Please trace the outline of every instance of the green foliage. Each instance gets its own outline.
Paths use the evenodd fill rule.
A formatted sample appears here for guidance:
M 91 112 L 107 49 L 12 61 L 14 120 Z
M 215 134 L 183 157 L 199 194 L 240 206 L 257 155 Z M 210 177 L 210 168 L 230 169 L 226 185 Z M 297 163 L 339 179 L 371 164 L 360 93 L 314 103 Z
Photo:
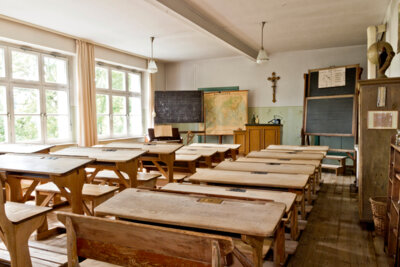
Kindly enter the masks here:
M 38 56 L 31 54 L 26 53 L 17 51 L 12 51 L 12 68 L 13 78 L 17 79 L 32 80 L 37 81 L 39 80 L 38 67 Z
M 51 139 L 55 139 L 60 137 L 59 132 L 58 122 L 57 117 L 53 116 L 48 116 L 47 119 L 47 137 Z
M 98 135 L 108 135 L 109 131 L 109 118 L 108 116 L 100 115 L 98 116 L 97 117 L 97 127 Z
M 0 77 L 5 77 L 5 62 L 4 49 L 1 49 L 0 47 Z
M 0 142 L 5 142 L 7 137 L 6 136 L 6 129 L 7 117 L 5 116 L 0 116 Z
M 113 130 L 115 134 L 122 134 L 126 133 L 126 116 L 113 116 Z
M 56 61 L 46 57 L 44 60 L 44 65 L 45 81 L 48 82 L 56 83 L 57 81 L 57 68 Z
M 123 115 L 121 114 L 126 114 L 126 97 L 122 96 L 112 96 L 112 106 L 113 112 L 114 114 L 118 114 Z
M 117 90 L 125 90 L 125 73 L 123 72 L 112 70 L 112 89 Z
M 37 140 L 39 137 L 39 130 L 40 132 L 39 125 L 40 125 L 38 116 L 32 117 L 34 116 L 16 116 L 15 121 L 15 131 L 16 141 L 24 141 Z
M 108 89 L 108 73 L 107 69 L 99 67 L 96 67 L 95 70 L 95 80 L 96 88 L 103 88 Z
M 0 114 L 5 114 L 7 112 L 6 101 L 6 88 L 4 86 L 0 86 Z
M 108 97 L 107 95 L 97 94 L 96 97 L 96 101 L 97 113 L 100 114 L 107 114 L 109 112 L 108 109 Z
M 17 114 L 37 114 L 40 112 L 39 109 L 39 90 L 35 89 L 23 88 L 14 88 L 13 92 L 14 94 L 14 113 Z

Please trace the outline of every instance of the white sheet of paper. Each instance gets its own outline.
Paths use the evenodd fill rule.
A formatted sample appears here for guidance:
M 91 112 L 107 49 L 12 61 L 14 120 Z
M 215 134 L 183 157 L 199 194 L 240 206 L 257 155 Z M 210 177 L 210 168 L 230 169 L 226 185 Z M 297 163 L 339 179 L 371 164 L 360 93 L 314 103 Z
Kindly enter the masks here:
M 346 82 L 345 75 L 346 68 L 344 67 L 342 68 L 337 68 L 319 71 L 318 89 L 319 88 L 324 88 L 341 86 L 345 86 Z

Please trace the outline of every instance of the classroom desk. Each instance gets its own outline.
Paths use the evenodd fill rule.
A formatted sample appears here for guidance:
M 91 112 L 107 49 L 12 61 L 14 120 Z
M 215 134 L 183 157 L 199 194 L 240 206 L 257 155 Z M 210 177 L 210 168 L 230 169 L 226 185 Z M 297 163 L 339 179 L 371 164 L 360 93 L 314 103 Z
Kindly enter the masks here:
M 261 151 L 252 151 L 246 156 L 249 158 L 264 158 L 285 159 L 291 159 L 312 160 L 318 160 L 322 161 L 322 159 L 326 156 L 321 153 L 313 153 L 295 152 L 297 151 L 291 152 L 281 152 Z
M 55 146 L 53 145 L 49 145 L 29 144 L 0 144 L 0 154 L 13 153 L 28 153 L 26 154 L 35 153 L 49 153 L 51 148 Z
M 174 166 L 174 170 L 182 171 L 191 173 L 195 173 L 196 171 L 196 166 L 201 157 L 200 155 L 180 154 L 176 154 L 175 157 Z
M 196 173 L 189 177 L 189 181 L 194 183 L 217 184 L 262 188 L 276 188 L 295 193 L 301 196 L 301 214 L 303 219 L 306 219 L 305 200 L 305 191 L 306 187 L 309 182 L 309 176 L 301 174 L 286 174 L 274 173 L 254 172 L 234 171 L 203 169 L 198 169 Z M 310 196 L 310 189 L 309 194 Z
M 267 149 L 272 150 L 282 150 L 301 151 L 319 151 L 328 152 L 329 148 L 329 146 L 306 146 L 288 145 L 269 145 L 267 148 Z
M 200 161 L 205 163 L 204 164 L 209 168 L 213 168 L 212 167 L 213 158 L 219 154 L 220 158 L 221 157 L 217 149 L 213 148 L 192 148 L 187 146 L 183 146 L 185 147 L 182 147 L 178 150 L 176 152 L 177 155 L 197 155 L 201 156 Z M 225 149 L 228 150 L 228 148 Z
M 273 152 L 290 153 L 294 154 L 303 153 L 315 153 L 324 154 L 322 155 L 326 156 L 327 152 L 323 151 L 317 151 L 313 150 L 309 151 L 296 150 L 284 149 L 272 149 L 266 148 L 259 151 L 266 152 Z
M 77 156 L 92 158 L 96 160 L 88 166 L 95 169 L 88 179 L 91 182 L 95 177 L 99 171 L 106 170 L 111 170 L 115 172 L 119 178 L 120 184 L 127 188 L 130 187 L 137 187 L 138 185 L 137 177 L 138 165 L 138 158 L 145 153 L 145 151 L 139 150 L 94 147 L 90 148 L 86 147 L 69 147 L 52 153 L 52 155 Z M 126 180 L 121 172 L 125 172 L 129 177 L 129 184 Z
M 108 147 L 132 149 L 137 149 L 145 151 L 146 153 L 140 157 L 141 162 L 148 161 L 152 162 L 157 169 L 167 178 L 169 182 L 173 182 L 173 169 L 175 157 L 175 152 L 184 145 L 180 144 L 168 143 L 144 143 L 122 142 L 113 142 L 102 146 L 104 147 Z M 160 162 L 166 165 L 167 170 L 165 171 L 163 167 L 159 164 Z
M 285 204 L 286 208 L 286 219 L 290 220 L 291 226 L 291 239 L 296 240 L 298 236 L 297 209 L 295 204 L 296 194 L 288 192 L 275 191 L 269 190 L 244 189 L 240 189 L 229 187 L 189 184 L 168 183 L 159 190 L 176 193 L 193 194 L 198 194 L 213 197 L 255 201 L 272 201 Z
M 239 152 L 240 144 L 224 144 L 206 143 L 193 143 L 188 146 L 192 147 L 196 147 L 213 148 L 229 148 L 229 150 L 225 154 L 225 158 L 230 157 L 235 161 Z
M 316 178 L 316 169 L 314 165 L 298 165 L 292 164 L 270 163 L 244 162 L 238 161 L 224 161 L 217 165 L 214 169 L 219 170 L 244 171 L 270 172 L 275 173 L 300 174 L 305 174 L 310 176 L 312 189 L 314 193 L 316 192 L 315 188 Z M 311 204 L 311 198 L 309 198 L 309 204 Z
M 285 205 L 281 203 L 267 202 L 262 204 L 240 201 L 221 200 L 217 198 L 202 197 L 160 192 L 156 192 L 134 189 L 127 189 L 95 208 L 95 216 L 116 216 L 117 218 L 128 219 L 148 223 L 154 223 L 179 227 L 188 227 L 192 229 L 208 230 L 241 235 L 241 239 L 253 248 L 253 257 L 255 266 L 261 267 L 263 263 L 262 254 L 263 243 L 265 238 L 270 237 L 274 237 L 274 256 L 275 266 L 283 264 L 285 260 L 284 229 L 281 221 L 285 211 Z
M 52 182 L 57 185 L 63 196 L 71 203 L 73 213 L 83 214 L 82 190 L 85 179 L 85 172 L 84 168 L 92 162 L 92 159 L 65 157 L 58 157 L 45 154 L 6 154 L 0 156 L 0 170 L 5 172 L 6 177 L 9 188 L 9 200 L 15 202 L 26 202 L 37 185 L 41 182 Z M 24 195 L 22 194 L 21 179 L 33 180 L 33 182 Z

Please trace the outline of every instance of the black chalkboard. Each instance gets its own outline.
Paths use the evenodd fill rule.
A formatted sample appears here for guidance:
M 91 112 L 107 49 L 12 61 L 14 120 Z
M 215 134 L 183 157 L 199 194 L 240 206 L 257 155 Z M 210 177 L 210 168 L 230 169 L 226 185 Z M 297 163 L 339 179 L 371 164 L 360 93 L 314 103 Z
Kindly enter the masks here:
M 327 98 L 307 99 L 306 104 L 306 118 L 305 133 L 311 135 L 322 135 L 327 134 L 336 135 L 353 135 L 353 123 L 354 97 L 339 97 L 337 98 Z
M 345 86 L 335 87 L 322 88 L 318 88 L 319 72 L 317 71 L 311 71 L 309 74 L 309 90 L 307 96 L 311 97 L 318 96 L 329 96 L 336 95 L 355 94 L 357 71 L 356 66 L 351 68 L 346 68 L 345 77 L 346 75 L 346 82 Z
M 155 114 L 156 112 L 155 121 L 156 124 L 169 123 L 187 123 L 204 122 L 203 109 L 203 91 L 155 91 Z

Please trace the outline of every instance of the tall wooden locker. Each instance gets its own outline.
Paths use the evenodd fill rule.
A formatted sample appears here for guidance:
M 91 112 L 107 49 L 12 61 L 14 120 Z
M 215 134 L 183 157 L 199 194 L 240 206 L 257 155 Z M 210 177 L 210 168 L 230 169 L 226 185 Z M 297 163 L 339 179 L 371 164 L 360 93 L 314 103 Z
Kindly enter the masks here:
M 359 213 L 361 221 L 372 221 L 372 213 L 369 201 L 369 198 L 375 196 L 387 196 L 388 174 L 391 136 L 396 133 L 396 128 L 400 128 L 399 123 L 400 99 L 400 78 L 389 78 L 385 79 L 376 79 L 361 81 L 358 82 L 359 97 L 359 123 L 358 127 L 359 139 L 359 165 L 357 169 L 357 177 L 359 185 Z

